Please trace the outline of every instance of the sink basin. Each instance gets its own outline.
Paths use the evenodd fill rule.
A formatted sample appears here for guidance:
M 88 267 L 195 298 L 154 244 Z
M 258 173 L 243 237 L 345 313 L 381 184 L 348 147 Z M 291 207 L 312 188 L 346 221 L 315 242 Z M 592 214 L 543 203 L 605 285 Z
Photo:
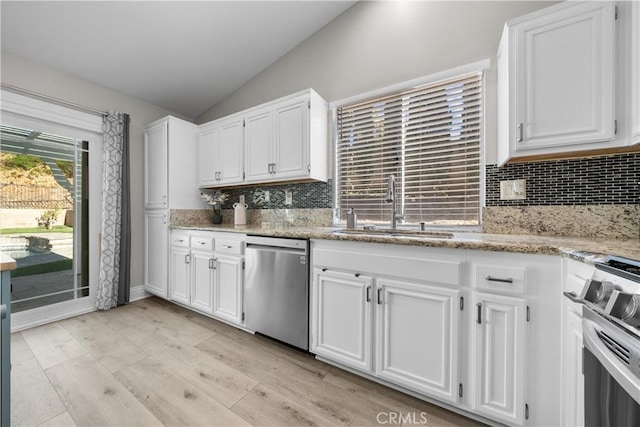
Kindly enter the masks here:
M 364 236 L 387 237 L 392 237 L 401 238 L 405 237 L 418 238 L 443 239 L 449 239 L 453 238 L 453 233 L 447 232 L 426 231 L 410 230 L 406 230 L 398 229 L 394 230 L 386 228 L 377 228 L 375 229 L 342 229 L 331 232 L 332 234 L 343 235 L 359 235 Z

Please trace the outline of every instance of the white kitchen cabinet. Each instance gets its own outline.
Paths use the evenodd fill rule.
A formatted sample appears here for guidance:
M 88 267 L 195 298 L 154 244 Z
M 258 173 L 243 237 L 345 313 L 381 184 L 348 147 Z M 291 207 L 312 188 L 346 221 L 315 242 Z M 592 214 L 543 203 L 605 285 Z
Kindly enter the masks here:
M 168 121 L 162 121 L 146 128 L 144 142 L 145 164 L 145 209 L 166 209 L 168 206 L 168 162 L 167 158 L 168 154 Z
M 631 100 L 631 104 L 630 108 L 631 114 L 631 144 L 640 144 L 640 2 L 626 2 L 627 7 L 630 8 L 629 12 L 630 16 L 631 52 L 629 56 L 631 59 L 631 82 L 632 88 L 630 92 Z
M 327 126 L 328 104 L 314 91 L 310 89 L 259 106 L 243 112 L 245 123 L 245 183 L 252 183 L 310 179 L 324 181 L 328 180 L 328 143 Z
M 220 233 L 213 233 L 193 232 L 185 234 L 179 230 L 172 233 L 170 254 L 171 300 L 178 302 L 204 313 L 212 315 L 217 318 L 241 326 L 244 322 L 243 309 L 243 235 L 219 238 Z
M 524 383 L 526 303 L 524 299 L 477 292 L 474 298 L 474 306 L 476 310 L 475 327 L 472 332 L 474 345 L 474 388 L 472 408 L 474 412 L 511 425 L 523 425 L 525 416 Z
M 144 287 L 145 291 L 166 299 L 168 298 L 168 282 L 167 278 L 168 254 L 168 237 L 167 214 L 166 210 L 149 210 L 145 212 L 144 233 L 145 231 L 144 250 Z
M 190 305 L 190 284 L 191 273 L 190 262 L 191 254 L 189 248 L 171 246 L 170 251 L 170 264 L 169 268 L 170 276 L 170 299 L 177 302 L 187 305 Z
M 218 185 L 224 185 L 243 183 L 244 165 L 244 131 L 243 118 L 239 116 L 233 116 L 233 117 L 221 120 L 219 123 L 220 136 L 219 143 L 220 147 L 218 153 L 218 166 L 219 174 Z
M 225 186 L 242 183 L 244 170 L 243 164 L 244 140 L 243 118 L 237 115 L 202 125 L 198 133 L 198 186 L 205 187 Z
M 425 394 L 437 397 L 445 401 L 456 402 L 458 398 L 458 372 L 459 290 L 387 279 L 376 279 L 376 333 L 376 376 Z
M 213 294 L 215 273 L 214 266 L 214 256 L 212 251 L 208 251 L 192 249 L 190 256 L 191 271 L 190 272 L 190 305 L 194 308 L 202 312 L 213 314 Z
M 271 179 L 273 167 L 273 140 L 274 136 L 273 129 L 273 109 L 269 107 L 252 110 L 245 115 L 245 170 L 247 182 L 267 181 Z
M 215 186 L 217 183 L 219 174 L 218 161 L 219 156 L 218 153 L 220 145 L 219 138 L 219 128 L 214 124 L 206 127 L 202 127 L 198 135 L 198 182 L 200 187 Z
M 372 325 L 372 311 L 373 279 L 367 276 L 327 270 L 328 269 L 314 269 L 313 287 L 312 330 L 311 351 L 317 354 L 331 359 L 344 365 L 368 372 L 372 372 L 372 349 L 371 345 Z
M 278 180 L 286 179 L 307 178 L 311 172 L 310 146 L 309 117 L 312 101 L 309 95 L 304 95 L 278 103 L 274 107 L 275 132 L 272 167 L 274 178 Z
M 244 323 L 243 308 L 243 257 L 227 255 L 216 253 L 214 261 L 214 270 L 215 274 L 214 283 L 214 300 L 213 314 L 217 317 L 239 325 Z
M 197 151 L 197 126 L 174 117 L 169 116 L 152 123 L 145 128 L 144 147 L 144 204 L 145 208 L 144 261 L 144 286 L 146 291 L 163 298 L 169 298 L 169 258 L 169 227 L 169 209 L 202 209 L 203 205 L 197 187 L 197 175 L 193 172 Z
M 202 208 L 202 204 L 197 187 L 197 175 L 193 173 L 194 167 L 197 163 L 197 126 L 174 117 L 168 116 L 149 125 L 145 128 L 144 149 L 144 185 L 145 209 L 193 209 Z
M 506 23 L 497 57 L 498 67 L 498 161 L 500 165 L 512 158 L 553 155 L 574 151 L 612 148 L 626 144 L 626 140 L 615 140 L 615 113 L 616 91 L 615 78 L 616 60 L 614 2 L 564 2 L 515 19 Z

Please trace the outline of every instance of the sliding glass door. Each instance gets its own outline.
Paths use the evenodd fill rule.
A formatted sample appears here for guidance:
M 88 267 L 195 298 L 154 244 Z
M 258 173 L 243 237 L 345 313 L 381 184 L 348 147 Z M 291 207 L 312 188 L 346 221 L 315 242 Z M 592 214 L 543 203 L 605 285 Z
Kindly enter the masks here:
M 87 141 L 40 132 L 36 130 L 0 125 L 0 249 L 17 261 L 17 269 L 12 272 L 12 309 L 14 313 L 89 296 L 89 145 Z

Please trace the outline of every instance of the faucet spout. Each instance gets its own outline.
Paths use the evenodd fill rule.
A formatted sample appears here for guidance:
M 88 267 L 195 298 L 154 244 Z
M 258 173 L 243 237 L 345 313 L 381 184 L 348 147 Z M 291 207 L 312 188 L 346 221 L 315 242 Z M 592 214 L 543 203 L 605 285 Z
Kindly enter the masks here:
M 387 187 L 387 192 L 385 201 L 388 203 L 391 203 L 391 207 L 390 228 L 394 230 L 397 228 L 397 221 L 404 219 L 404 215 L 398 215 L 396 210 L 395 183 L 395 177 L 392 173 L 388 178 Z

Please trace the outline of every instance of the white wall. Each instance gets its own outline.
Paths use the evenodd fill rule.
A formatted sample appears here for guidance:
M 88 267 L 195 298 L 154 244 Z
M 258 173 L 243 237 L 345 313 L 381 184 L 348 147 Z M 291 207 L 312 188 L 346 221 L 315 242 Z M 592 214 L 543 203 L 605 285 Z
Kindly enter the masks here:
M 143 205 L 143 138 L 145 125 L 169 114 L 177 115 L 161 108 L 129 96 L 24 59 L 14 55 L 1 53 L 1 82 L 102 111 L 109 110 L 127 113 L 131 116 L 130 131 L 131 198 L 132 236 L 131 287 L 143 284 L 143 232 L 144 228 Z
M 492 67 L 487 76 L 487 163 L 495 163 L 496 115 L 496 81 L 495 56 L 505 21 L 552 4 L 553 2 L 529 2 L 511 1 L 479 2 L 435 1 L 413 2 L 366 2 L 358 3 L 288 53 L 231 95 L 197 118 L 196 123 L 203 123 L 306 88 L 312 87 L 329 102 L 336 101 L 370 91 L 488 58 L 492 59 Z

